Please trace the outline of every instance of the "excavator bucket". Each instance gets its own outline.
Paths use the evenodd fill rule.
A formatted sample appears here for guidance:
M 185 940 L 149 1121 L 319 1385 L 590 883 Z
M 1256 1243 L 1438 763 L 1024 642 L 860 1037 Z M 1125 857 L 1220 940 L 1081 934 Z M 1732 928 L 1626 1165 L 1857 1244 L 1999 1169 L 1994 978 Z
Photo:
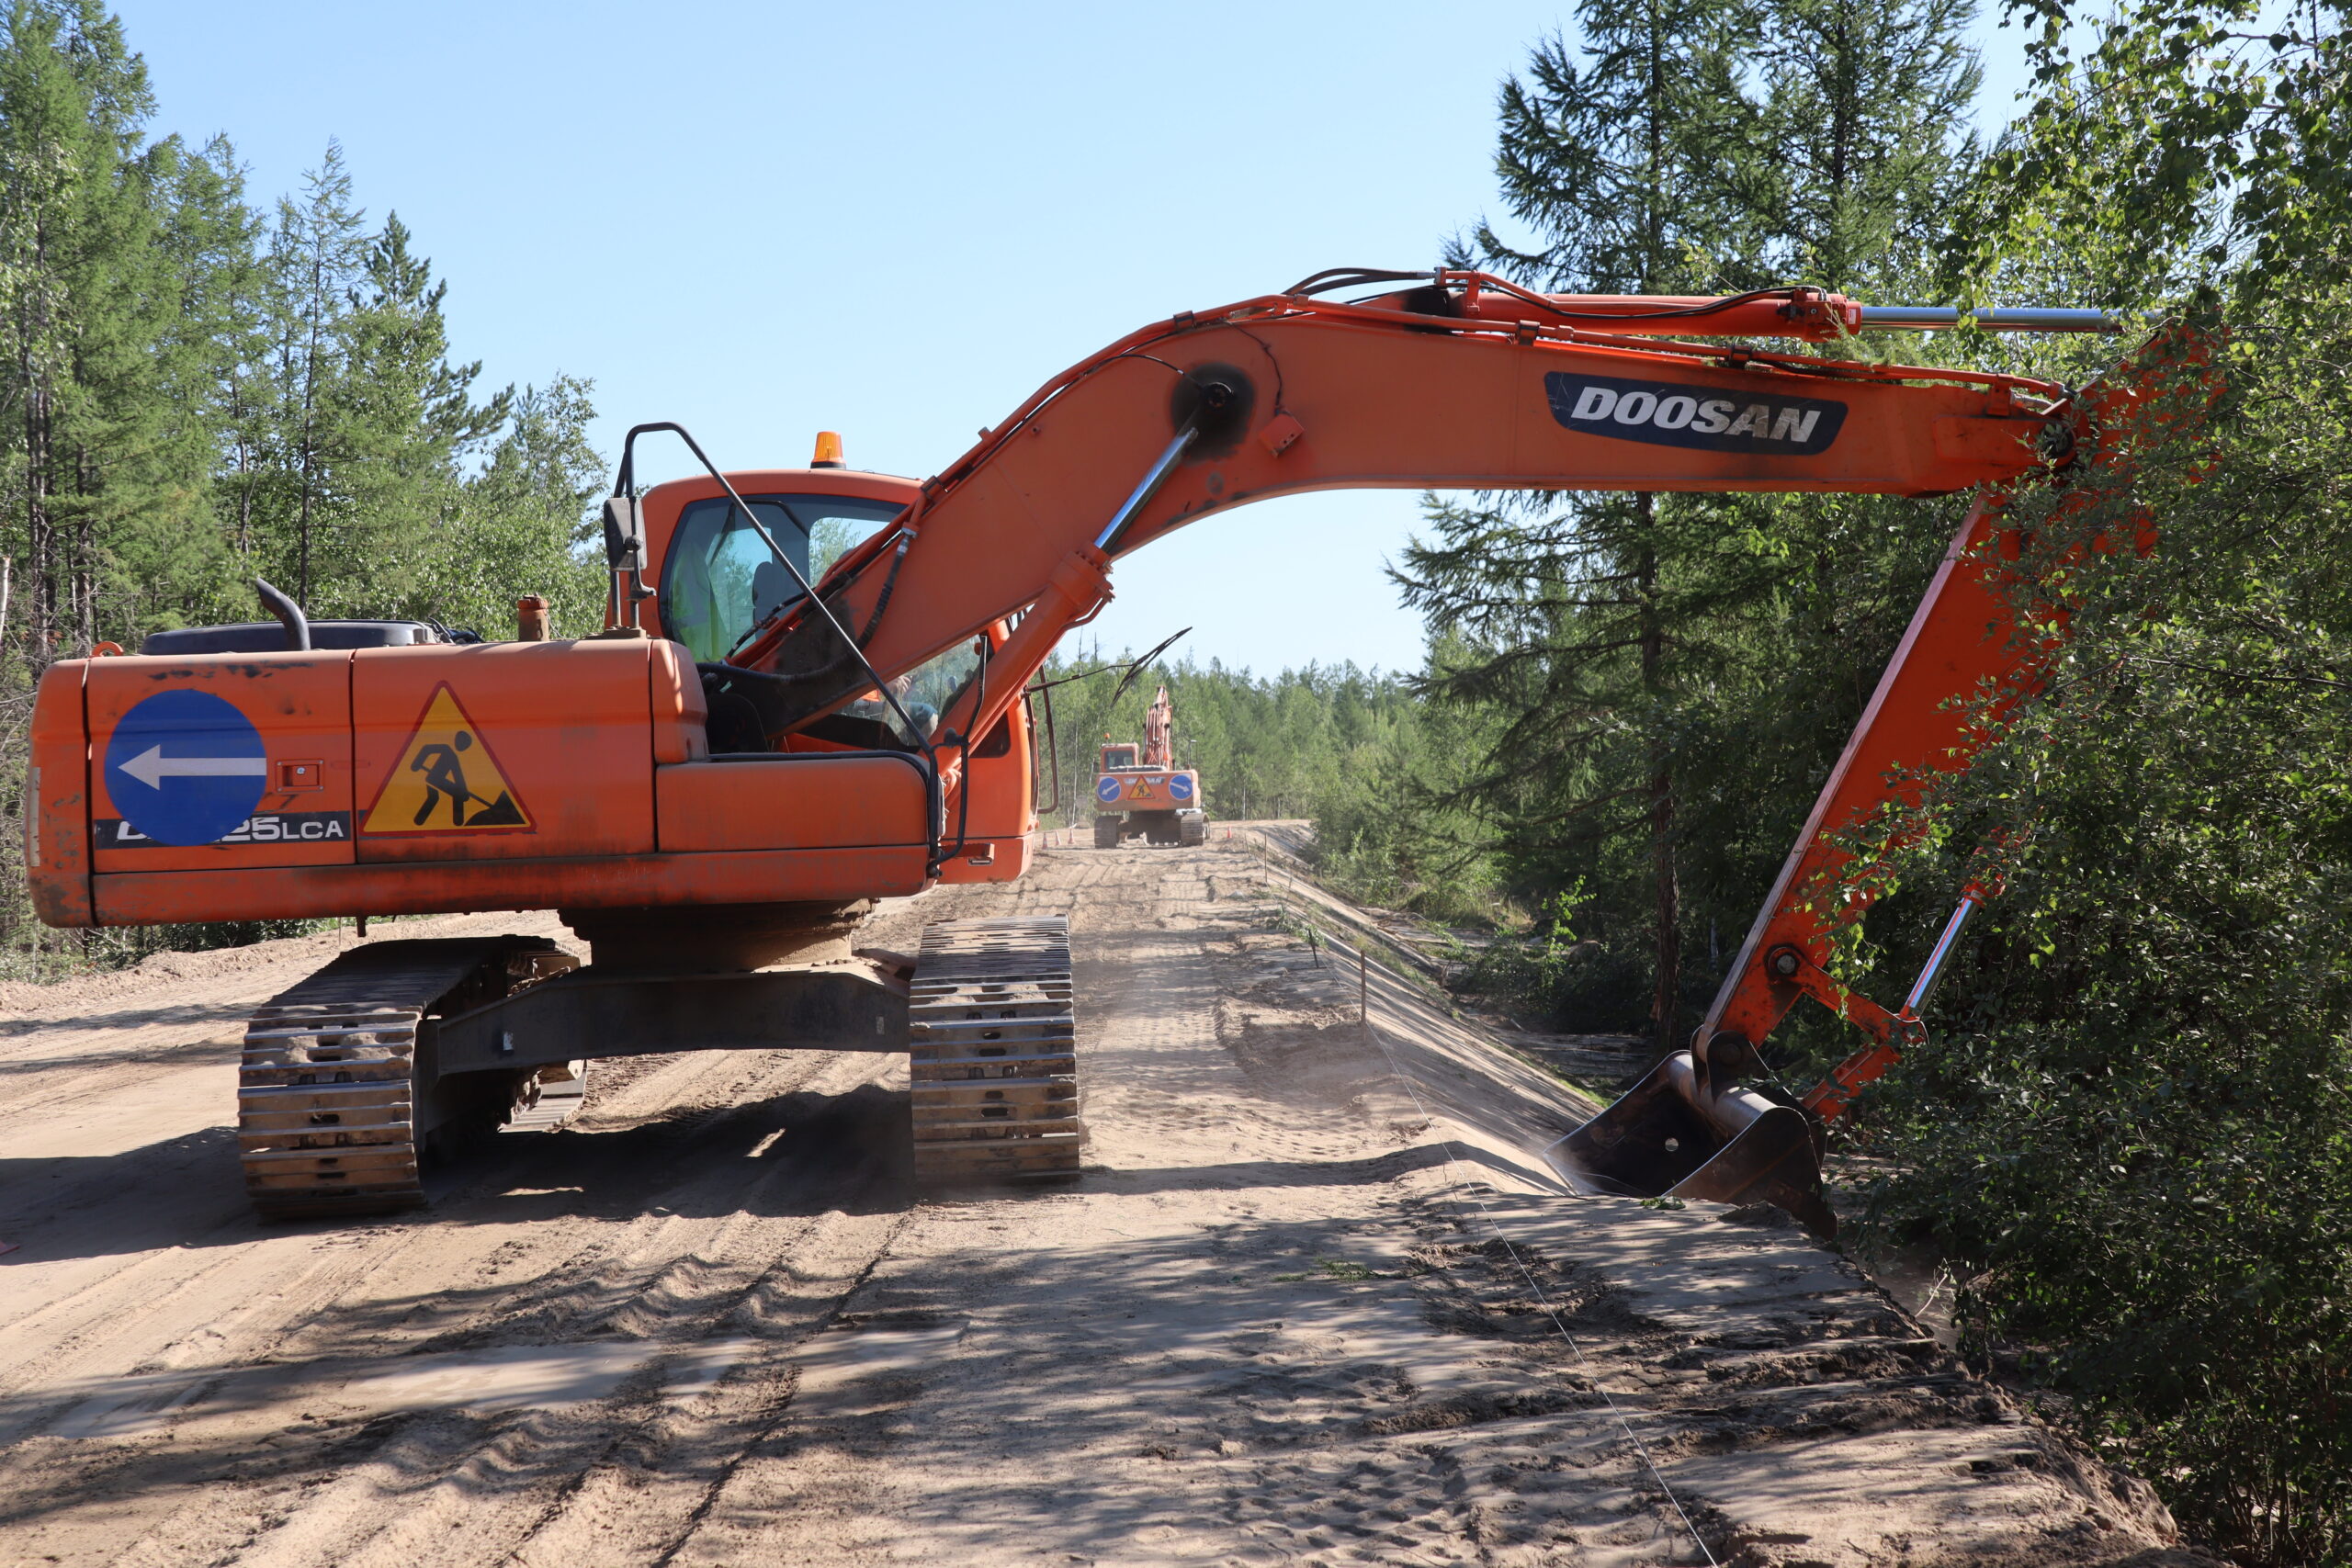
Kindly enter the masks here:
M 1577 1191 L 1594 1194 L 1692 1199 L 1742 1205 L 1766 1201 L 1785 1210 L 1820 1239 L 1833 1238 L 1838 1224 L 1822 1194 L 1817 1136 L 1813 1122 L 1801 1111 L 1736 1087 L 1708 1093 L 1689 1052 L 1678 1052 L 1657 1064 L 1614 1103 L 1545 1151 L 1546 1161 Z

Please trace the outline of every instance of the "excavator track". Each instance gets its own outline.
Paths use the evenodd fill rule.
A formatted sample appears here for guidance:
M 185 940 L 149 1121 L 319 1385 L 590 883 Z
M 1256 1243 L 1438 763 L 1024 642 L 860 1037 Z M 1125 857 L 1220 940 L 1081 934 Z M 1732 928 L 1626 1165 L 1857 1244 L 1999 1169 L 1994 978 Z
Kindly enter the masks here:
M 376 1214 L 422 1205 L 420 1145 L 437 1120 L 433 1105 L 420 1102 L 419 1035 L 424 1019 L 453 1004 L 495 996 L 567 959 L 540 938 L 385 942 L 346 953 L 255 1011 L 245 1033 L 238 1094 L 240 1154 L 250 1197 L 263 1217 Z
M 1085 1135 L 1078 1085 L 1068 919 L 1034 917 L 936 922 L 926 928 L 911 986 L 909 1014 L 914 1172 L 919 1188 L 935 1190 L 975 1182 L 1066 1179 L 1077 1176 Z

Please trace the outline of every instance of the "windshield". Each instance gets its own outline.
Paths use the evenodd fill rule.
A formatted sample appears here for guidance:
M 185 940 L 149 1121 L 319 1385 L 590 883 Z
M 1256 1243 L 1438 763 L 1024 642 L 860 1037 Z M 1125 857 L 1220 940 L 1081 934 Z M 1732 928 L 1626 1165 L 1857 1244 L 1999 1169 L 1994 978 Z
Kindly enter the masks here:
M 980 668 L 979 638 L 971 643 L 952 648 L 894 679 L 888 684 L 921 736 L 910 734 L 878 690 L 869 690 L 843 710 L 851 715 L 880 721 L 910 745 L 935 736 L 943 714 L 954 705 Z
M 721 661 L 760 623 L 801 596 L 796 581 L 741 510 L 723 497 L 690 502 L 682 513 L 663 562 L 658 610 L 667 635 L 686 646 L 698 661 Z M 897 516 L 903 508 L 898 502 L 834 495 L 770 494 L 745 497 L 749 508 L 804 577 L 813 582 L 844 552 Z

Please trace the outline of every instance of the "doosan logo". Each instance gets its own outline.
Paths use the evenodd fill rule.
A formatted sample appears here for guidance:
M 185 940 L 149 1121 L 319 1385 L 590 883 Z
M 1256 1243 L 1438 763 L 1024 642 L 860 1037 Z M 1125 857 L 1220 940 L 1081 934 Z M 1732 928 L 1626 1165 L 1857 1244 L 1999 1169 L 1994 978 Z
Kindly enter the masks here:
M 1555 421 L 1564 427 L 1584 433 L 1658 445 L 1739 453 L 1808 457 L 1828 449 L 1841 427 L 1848 405 L 1837 400 L 1783 396 L 1734 395 L 1709 388 L 1551 372 L 1544 377 L 1547 398 Z

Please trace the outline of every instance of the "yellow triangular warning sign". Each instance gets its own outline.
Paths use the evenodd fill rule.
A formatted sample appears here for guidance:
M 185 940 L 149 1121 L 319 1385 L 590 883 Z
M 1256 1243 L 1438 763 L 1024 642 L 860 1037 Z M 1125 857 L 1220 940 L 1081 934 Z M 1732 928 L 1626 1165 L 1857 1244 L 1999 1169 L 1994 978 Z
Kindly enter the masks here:
M 481 735 L 446 682 L 437 686 L 360 829 L 365 834 L 406 834 L 479 830 L 531 831 L 533 821 L 502 772 Z

